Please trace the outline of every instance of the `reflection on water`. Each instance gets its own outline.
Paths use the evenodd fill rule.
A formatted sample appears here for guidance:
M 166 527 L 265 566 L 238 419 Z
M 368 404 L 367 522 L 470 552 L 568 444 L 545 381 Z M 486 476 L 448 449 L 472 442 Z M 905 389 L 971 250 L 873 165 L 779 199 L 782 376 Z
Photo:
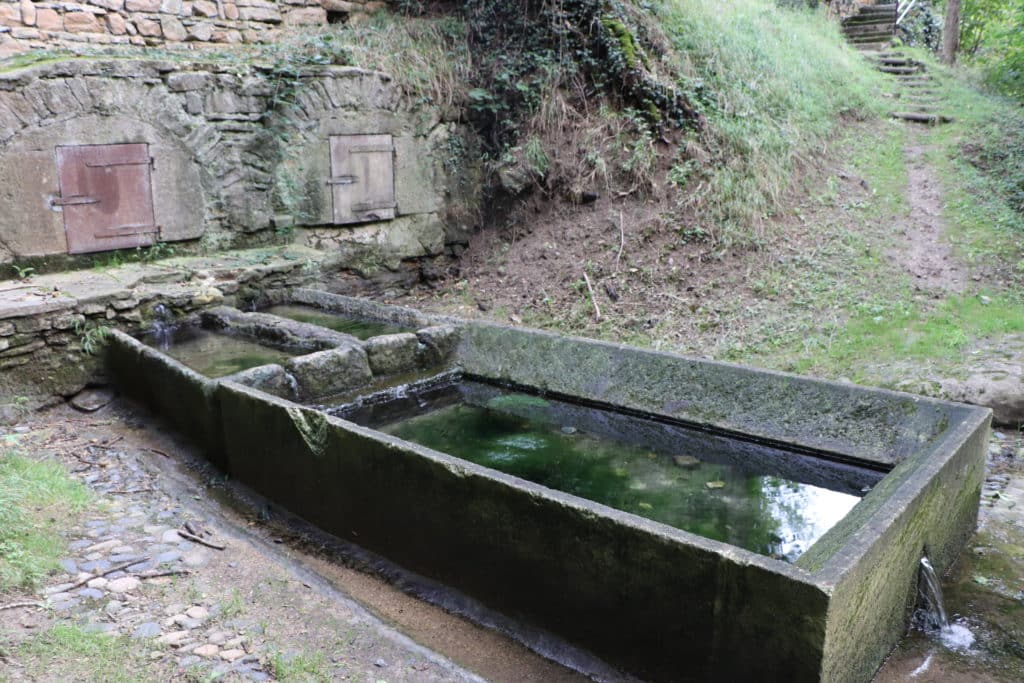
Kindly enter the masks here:
M 144 342 L 159 349 L 199 373 L 212 378 L 222 377 L 262 365 L 283 363 L 298 352 L 282 350 L 223 334 L 218 334 L 194 327 L 177 329 L 170 340 L 150 334 L 143 337 Z
M 300 322 L 309 323 L 340 332 L 349 334 L 363 340 L 380 335 L 414 331 L 409 328 L 387 323 L 348 316 L 340 313 L 336 313 L 310 306 L 298 305 L 275 305 L 265 310 L 264 312 Z
M 834 478 L 818 472 L 817 480 L 839 490 L 786 478 L 772 472 L 772 450 L 762 457 L 746 448 L 740 461 L 712 451 L 714 439 L 700 437 L 708 447 L 695 448 L 677 437 L 658 441 L 643 432 L 651 429 L 646 419 L 616 416 L 619 439 L 609 435 L 609 411 L 573 408 L 577 421 L 570 426 L 561 421 L 567 416 L 560 402 L 522 394 L 504 393 L 475 404 L 466 401 L 472 390 L 458 401 L 383 426 L 381 430 L 454 456 L 704 536 L 792 562 L 857 504 L 862 481 L 876 481 L 879 474 L 868 472 L 854 482 L 847 471 Z M 816 459 L 789 453 L 787 457 L 811 460 L 807 471 L 828 469 L 830 465 Z M 789 463 L 789 471 L 801 471 Z M 605 427 L 587 430 L 592 424 Z

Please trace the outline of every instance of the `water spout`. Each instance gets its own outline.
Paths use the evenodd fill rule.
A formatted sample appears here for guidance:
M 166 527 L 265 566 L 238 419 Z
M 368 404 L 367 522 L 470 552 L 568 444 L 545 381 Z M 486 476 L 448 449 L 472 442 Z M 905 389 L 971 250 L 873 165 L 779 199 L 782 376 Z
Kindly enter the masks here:
M 173 340 L 174 332 L 177 326 L 172 312 L 166 305 L 161 303 L 156 305 L 153 309 L 153 320 L 151 332 L 158 348 L 162 350 L 166 350 L 170 348 Z
M 921 617 L 925 630 L 939 630 L 949 626 L 939 579 L 929 559 L 925 556 L 920 559 L 920 572 L 919 591 L 921 602 Z
M 975 639 L 973 633 L 965 626 L 959 623 L 950 623 L 947 615 L 939 578 L 927 556 L 923 556 L 920 561 L 920 574 L 919 585 L 920 607 L 917 612 L 917 621 L 920 628 L 929 633 L 936 635 L 946 648 L 957 651 L 965 651 L 970 649 Z

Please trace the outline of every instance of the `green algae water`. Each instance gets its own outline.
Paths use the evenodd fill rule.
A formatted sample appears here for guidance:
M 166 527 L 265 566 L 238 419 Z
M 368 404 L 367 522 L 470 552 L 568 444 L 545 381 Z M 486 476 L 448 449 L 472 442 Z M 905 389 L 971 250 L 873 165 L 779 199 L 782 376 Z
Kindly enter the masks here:
M 298 353 L 259 344 L 225 334 L 219 334 L 196 328 L 187 327 L 177 331 L 169 337 L 160 338 L 150 335 L 143 337 L 143 341 L 207 377 L 218 378 L 267 364 L 280 364 Z
M 536 396 L 496 390 L 462 382 L 457 395 L 419 404 L 419 414 L 378 426 L 381 431 L 484 466 L 706 537 L 792 562 L 849 511 L 882 474 L 827 462 L 813 457 L 766 448 L 609 411 L 577 406 Z M 379 422 L 383 415 L 377 414 L 370 421 Z
M 267 308 L 264 312 L 299 322 L 314 324 L 328 329 L 353 335 L 362 340 L 375 336 L 414 331 L 409 328 L 383 322 L 353 317 L 340 313 L 336 313 L 311 306 L 282 304 Z

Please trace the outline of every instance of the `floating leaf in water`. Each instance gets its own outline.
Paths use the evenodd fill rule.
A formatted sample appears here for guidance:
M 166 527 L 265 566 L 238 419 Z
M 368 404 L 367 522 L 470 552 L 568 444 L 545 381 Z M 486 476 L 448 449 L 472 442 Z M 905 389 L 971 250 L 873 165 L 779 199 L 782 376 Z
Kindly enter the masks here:
M 653 507 L 650 503 L 644 502 L 639 502 L 638 505 L 641 509 L 649 510 L 653 509 Z
M 980 575 L 975 574 L 972 578 L 974 582 L 980 585 L 984 586 L 989 585 L 990 581 L 987 577 Z
M 719 480 L 711 481 L 705 483 L 706 488 L 711 489 L 720 489 L 726 487 L 726 482 Z
M 645 482 L 637 481 L 639 482 L 634 482 L 630 484 L 630 489 L 635 490 L 646 490 L 648 487 Z
M 616 467 L 612 470 L 617 477 L 628 477 L 630 472 L 624 468 L 620 467 Z
M 570 426 L 563 426 L 560 431 L 564 434 L 569 435 L 573 435 L 577 433 L 577 428 Z
M 698 467 L 701 463 L 701 461 L 695 457 L 688 455 L 678 455 L 673 457 L 673 460 L 677 466 L 685 468 L 693 468 Z

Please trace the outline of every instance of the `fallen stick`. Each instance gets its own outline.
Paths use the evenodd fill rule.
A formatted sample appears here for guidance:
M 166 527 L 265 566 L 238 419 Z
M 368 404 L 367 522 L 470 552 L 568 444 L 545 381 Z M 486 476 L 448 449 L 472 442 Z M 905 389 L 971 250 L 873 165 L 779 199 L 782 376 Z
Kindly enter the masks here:
M 601 320 L 601 313 L 589 278 L 585 270 L 583 274 L 584 279 L 589 292 L 592 303 L 595 310 L 596 320 Z
M 206 540 L 200 537 L 182 529 L 178 529 L 177 531 L 180 536 L 186 539 L 217 550 L 224 550 L 226 546 L 214 543 Z
M 128 489 L 119 489 L 106 491 L 107 494 L 118 494 L 123 495 L 141 493 L 147 492 L 151 492 L 154 490 L 150 487 L 144 487 L 146 488 Z
M 615 272 L 617 273 L 624 248 L 624 228 L 623 213 L 621 209 L 619 212 L 619 220 L 620 244 L 619 250 L 616 257 L 615 266 Z
M 154 453 L 162 456 L 166 458 L 171 458 L 171 456 L 167 453 L 158 449 L 152 448 L 148 448 L 148 450 Z
M 186 575 L 190 575 L 194 572 L 186 569 L 173 569 L 159 572 L 140 574 L 136 576 L 141 580 L 152 579 L 171 576 Z
M 90 581 L 124 569 L 130 566 L 148 561 L 151 557 L 143 557 L 119 564 L 108 569 L 90 576 L 80 579 L 61 592 L 67 592 L 80 587 L 86 584 Z
M 18 602 L 0 605 L 0 611 L 19 608 L 28 607 L 34 607 L 41 608 L 45 606 L 42 603 L 33 601 L 26 601 L 24 602 Z

